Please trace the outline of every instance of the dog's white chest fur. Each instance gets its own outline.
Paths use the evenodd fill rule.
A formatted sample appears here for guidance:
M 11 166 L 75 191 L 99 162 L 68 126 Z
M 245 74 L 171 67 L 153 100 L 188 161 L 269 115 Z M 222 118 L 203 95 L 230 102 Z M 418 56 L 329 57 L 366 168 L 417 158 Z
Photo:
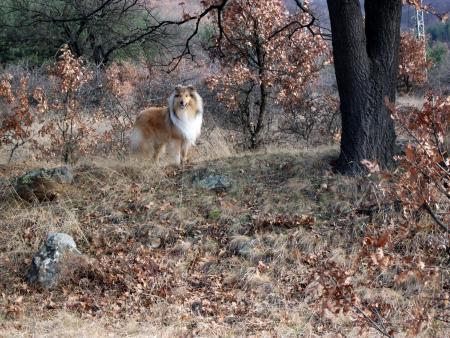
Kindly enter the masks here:
M 197 107 L 198 110 L 196 115 L 193 119 L 189 117 L 186 111 L 182 110 L 175 114 L 173 104 L 174 94 L 172 94 L 168 101 L 169 105 L 169 112 L 171 121 L 177 128 L 181 132 L 184 137 L 191 145 L 195 145 L 196 140 L 200 136 L 203 117 L 203 100 L 198 93 L 193 93 L 196 97 Z
M 189 118 L 187 113 L 184 111 L 179 111 L 176 115 L 171 109 L 170 114 L 171 120 L 181 133 L 184 137 L 191 145 L 195 145 L 196 140 L 199 136 L 201 132 L 202 118 L 203 113 L 197 113 L 195 118 Z

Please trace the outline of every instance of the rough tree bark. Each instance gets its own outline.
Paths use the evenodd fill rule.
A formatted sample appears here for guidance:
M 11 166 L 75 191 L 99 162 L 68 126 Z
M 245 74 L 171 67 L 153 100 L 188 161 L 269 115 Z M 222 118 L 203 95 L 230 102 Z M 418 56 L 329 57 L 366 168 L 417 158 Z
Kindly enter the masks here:
M 401 0 L 373 0 L 365 1 L 365 20 L 363 16 L 359 0 L 327 0 L 331 23 L 333 51 L 336 75 L 341 105 L 342 124 L 341 151 L 337 164 L 337 169 L 346 174 L 355 174 L 365 171 L 364 167 L 360 162 L 365 159 L 375 161 L 383 168 L 392 167 L 395 142 L 394 124 L 385 103 L 386 98 L 391 102 L 395 102 L 395 94 L 398 66 L 400 35 L 400 25 L 402 4 Z
M 256 58 L 258 69 L 258 77 L 260 82 L 259 89 L 259 105 L 257 123 L 255 127 L 251 127 L 251 149 L 257 149 L 261 144 L 261 135 L 262 131 L 265 126 L 266 119 L 267 101 L 268 92 L 266 86 L 264 77 L 265 67 L 265 58 L 264 54 L 257 31 L 256 22 L 255 24 L 255 36 L 256 54 Z

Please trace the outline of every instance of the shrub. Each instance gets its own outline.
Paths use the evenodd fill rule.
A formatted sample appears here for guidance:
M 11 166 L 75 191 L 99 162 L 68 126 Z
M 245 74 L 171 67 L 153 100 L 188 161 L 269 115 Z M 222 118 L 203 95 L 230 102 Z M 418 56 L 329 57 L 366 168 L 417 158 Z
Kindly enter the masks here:
M 85 114 L 81 109 L 78 95 L 81 87 L 92 78 L 92 73 L 86 68 L 82 59 L 74 57 L 67 45 L 61 49 L 61 53 L 55 65 L 49 68 L 49 73 L 54 83 L 52 90 L 46 97 L 42 97 L 41 105 L 46 107 L 46 119 L 39 131 L 40 135 L 48 138 L 50 145 L 39 144 L 38 147 L 44 156 L 49 157 L 57 156 L 64 162 L 73 162 L 77 160 L 77 156 L 86 153 L 95 148 L 98 137 L 96 134 L 95 126 L 99 119 L 99 114 L 94 111 L 89 114 Z
M 325 93 L 321 95 L 314 93 L 312 94 L 306 94 L 302 97 L 291 100 L 283 105 L 284 111 L 280 128 L 281 133 L 285 133 L 295 135 L 296 139 L 305 141 L 307 146 L 318 143 L 320 144 L 331 143 L 340 132 L 339 101 L 335 96 Z
M 35 144 L 33 125 L 38 111 L 42 112 L 44 105 L 39 105 L 37 110 L 33 110 L 30 106 L 28 91 L 28 81 L 26 77 L 21 77 L 19 83 L 18 88 L 14 91 L 12 83 L 13 77 L 7 73 L 0 81 L 0 97 L 1 107 L 3 111 L 0 117 L 0 146 L 5 146 L 9 147 L 9 154 L 8 163 L 12 159 L 16 150 L 20 147 L 30 143 Z M 41 88 L 36 88 L 34 92 L 34 97 L 38 100 L 43 96 Z
M 448 137 L 450 129 L 450 97 L 439 97 L 429 92 L 422 109 L 412 108 L 403 113 L 392 108 L 394 119 L 402 126 L 409 138 L 409 142 L 406 146 L 404 155 L 397 157 L 399 167 L 391 174 L 386 174 L 388 178 L 394 182 L 390 190 L 401 203 L 406 218 L 411 222 L 415 223 L 417 211 L 424 210 L 430 214 L 434 221 L 441 226 L 444 230 L 449 231 L 450 215 L 449 211 L 450 203 L 450 172 L 449 141 Z

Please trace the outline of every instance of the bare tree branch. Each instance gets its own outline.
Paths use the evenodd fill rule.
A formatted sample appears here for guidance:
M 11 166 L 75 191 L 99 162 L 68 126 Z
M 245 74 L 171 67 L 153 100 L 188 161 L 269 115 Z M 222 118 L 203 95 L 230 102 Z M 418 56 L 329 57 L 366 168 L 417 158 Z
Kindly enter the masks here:
M 423 205 L 423 207 L 429 214 L 433 219 L 442 229 L 448 233 L 450 233 L 450 230 L 448 225 L 444 224 L 434 212 L 430 206 L 425 202 Z
M 376 323 L 369 317 L 358 307 L 354 305 L 353 307 L 356 309 L 358 313 L 360 313 L 369 324 L 384 336 L 391 338 L 393 337 L 386 332 Z

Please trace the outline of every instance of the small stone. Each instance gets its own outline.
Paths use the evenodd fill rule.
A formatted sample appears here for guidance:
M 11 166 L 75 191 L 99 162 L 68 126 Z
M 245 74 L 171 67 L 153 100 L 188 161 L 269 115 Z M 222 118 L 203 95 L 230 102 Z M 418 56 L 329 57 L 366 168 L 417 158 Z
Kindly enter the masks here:
M 232 324 L 236 323 L 240 321 L 239 317 L 235 316 L 229 316 L 224 319 L 224 322 L 228 324 Z
M 193 183 L 198 187 L 208 190 L 217 192 L 221 192 L 228 191 L 232 186 L 232 180 L 228 176 L 221 174 L 214 173 L 207 170 L 202 170 L 195 175 L 193 179 Z
M 125 216 L 121 211 L 111 211 L 105 218 L 107 221 L 113 224 L 118 224 L 124 220 Z
M 203 308 L 202 301 L 200 300 L 196 301 L 194 301 L 191 305 L 191 309 L 194 314 L 197 315 L 202 315 L 203 311 Z
M 32 284 L 37 284 L 47 289 L 50 289 L 56 286 L 59 280 L 60 266 L 61 261 L 65 254 L 70 253 L 80 254 L 76 247 L 75 242 L 71 236 L 64 233 L 50 233 L 48 236 L 46 241 L 37 254 L 33 257 L 31 266 L 28 273 L 28 281 Z
M 250 254 L 253 248 L 251 237 L 238 235 L 232 238 L 228 246 L 229 250 L 234 254 L 243 256 L 247 257 L 251 255 Z
M 157 237 L 153 237 L 155 238 L 150 238 L 149 241 L 148 246 L 153 249 L 156 249 L 160 247 L 162 243 L 162 242 L 161 238 Z

